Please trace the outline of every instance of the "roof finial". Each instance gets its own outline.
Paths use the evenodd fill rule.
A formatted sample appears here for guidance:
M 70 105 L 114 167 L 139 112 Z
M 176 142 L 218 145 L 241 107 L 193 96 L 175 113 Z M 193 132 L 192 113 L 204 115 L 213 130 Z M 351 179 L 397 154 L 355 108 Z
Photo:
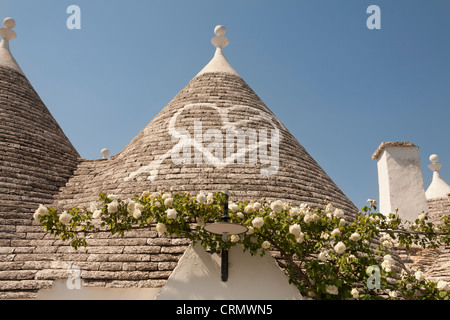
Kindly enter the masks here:
M 214 30 L 215 36 L 210 42 L 216 47 L 216 51 L 214 56 L 212 60 L 207 64 L 197 76 L 205 73 L 218 72 L 223 72 L 233 74 L 239 77 L 239 75 L 230 65 L 225 57 L 223 49 L 230 43 L 229 39 L 225 37 L 226 32 L 226 28 L 222 25 L 217 25 Z
M 426 191 L 426 195 L 427 199 L 442 198 L 446 196 L 446 194 L 450 193 L 450 187 L 440 176 L 439 171 L 443 164 L 437 163 L 439 159 L 438 155 L 433 154 L 428 158 L 432 163 L 428 165 L 428 168 L 433 171 L 433 176 L 432 181 L 429 187 Z
M 103 157 L 103 159 L 107 159 L 108 155 L 109 157 L 110 151 L 110 150 L 106 148 L 103 148 L 101 151 L 101 153 Z
M 1 39 L 0 44 L 0 66 L 5 66 L 14 69 L 23 75 L 25 75 L 10 52 L 9 41 L 16 38 L 17 34 L 12 30 L 16 25 L 16 21 L 12 18 L 8 17 L 3 20 L 4 28 L 0 28 L 0 35 Z
M 226 47 L 230 42 L 230 40 L 229 39 L 225 37 L 226 32 L 226 28 L 222 25 L 218 25 L 217 27 L 216 25 L 214 32 L 216 36 L 211 41 L 211 42 L 216 48 L 220 48 L 222 49 Z
M 8 17 L 3 20 L 4 27 L 6 28 L 0 28 L 0 36 L 4 39 L 2 40 L 8 41 L 13 39 L 17 37 L 17 34 L 11 29 L 15 28 L 16 24 L 15 20 L 13 18 L 9 17 Z

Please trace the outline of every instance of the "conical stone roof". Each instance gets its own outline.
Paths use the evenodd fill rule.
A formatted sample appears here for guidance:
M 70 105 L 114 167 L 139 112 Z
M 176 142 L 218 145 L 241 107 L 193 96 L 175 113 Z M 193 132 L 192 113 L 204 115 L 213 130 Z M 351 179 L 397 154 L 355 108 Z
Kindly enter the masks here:
M 163 190 L 186 191 L 195 194 L 200 191 L 209 192 L 229 191 L 232 201 L 255 199 L 281 199 L 297 203 L 304 202 L 314 206 L 323 206 L 325 200 L 350 214 L 357 211 L 354 205 L 333 182 L 316 162 L 248 85 L 228 63 L 223 54 L 223 44 L 227 39 L 220 33 L 213 41 L 218 47 L 213 59 L 131 142 L 122 152 L 106 161 L 102 160 L 85 161 L 79 166 L 75 175 L 58 196 L 57 205 L 69 208 L 74 205 L 88 205 L 101 191 L 129 197 L 145 190 L 156 191 Z
M 33 213 L 40 204 L 48 205 L 53 202 L 53 198 L 72 175 L 79 162 L 79 155 L 28 80 L 12 55 L 9 48 L 9 41 L 17 37 L 13 30 L 15 23 L 13 19 L 8 18 L 4 20 L 5 28 L 0 29 L 1 40 L 0 45 L 0 299 L 33 298 L 37 289 L 51 285 L 51 281 L 42 281 L 36 278 L 36 273 L 45 266 L 42 261 L 54 258 L 49 257 L 45 258 L 42 254 L 49 251 L 44 240 L 45 234 L 40 227 L 34 226 Z
M 0 29 L 0 34 L 3 38 L 0 44 L 0 184 L 0 214 L 5 218 L 15 212 L 32 209 L 27 214 L 34 211 L 39 204 L 48 204 L 52 203 L 54 195 L 58 192 L 60 187 L 64 186 L 78 164 L 79 155 L 21 70 L 11 53 L 9 49 L 9 40 L 15 38 L 15 33 L 11 30 L 15 23 L 13 19 L 7 18 L 4 23 L 7 28 Z M 29 215 L 25 218 L 29 220 Z

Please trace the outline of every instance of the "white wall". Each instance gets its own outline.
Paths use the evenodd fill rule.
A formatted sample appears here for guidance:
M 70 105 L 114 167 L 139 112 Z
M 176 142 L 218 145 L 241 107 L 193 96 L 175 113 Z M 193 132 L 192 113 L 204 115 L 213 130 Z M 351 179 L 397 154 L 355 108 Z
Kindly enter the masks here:
M 174 300 L 178 299 L 189 300 L 243 300 L 247 299 L 256 300 L 285 300 L 302 299 L 296 287 L 289 284 L 288 278 L 270 255 L 260 256 L 253 256 L 239 247 L 232 248 L 229 252 L 229 277 L 227 282 L 221 282 L 221 269 L 217 261 L 198 244 L 190 246 L 180 260 L 178 265 L 156 299 L 163 300 Z

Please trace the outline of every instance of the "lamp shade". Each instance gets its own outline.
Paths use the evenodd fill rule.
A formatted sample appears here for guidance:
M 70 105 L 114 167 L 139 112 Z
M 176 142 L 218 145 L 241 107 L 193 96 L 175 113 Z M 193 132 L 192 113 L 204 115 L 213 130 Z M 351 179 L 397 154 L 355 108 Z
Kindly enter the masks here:
M 208 232 L 215 234 L 222 235 L 236 235 L 244 233 L 248 231 L 248 228 L 242 225 L 233 223 L 223 222 L 219 222 L 211 224 L 210 224 L 204 227 L 204 229 Z

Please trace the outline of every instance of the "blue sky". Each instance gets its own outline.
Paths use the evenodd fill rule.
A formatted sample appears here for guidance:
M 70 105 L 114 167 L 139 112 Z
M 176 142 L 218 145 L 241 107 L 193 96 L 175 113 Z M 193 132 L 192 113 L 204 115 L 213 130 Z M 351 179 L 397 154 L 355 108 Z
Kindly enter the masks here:
M 95 0 L 1 0 L 0 5 L 0 19 L 10 16 L 16 19 L 18 39 L 11 41 L 11 51 L 38 93 L 82 157 L 89 159 L 100 158 L 100 150 L 107 146 L 113 155 L 119 153 L 210 60 L 215 52 L 210 42 L 215 25 L 225 25 L 231 43 L 225 50 L 228 61 L 352 201 L 359 207 L 365 205 L 368 198 L 378 199 L 377 163 L 370 157 L 382 141 L 410 141 L 419 146 L 426 189 L 431 181 L 431 172 L 427 167 L 429 154 L 435 153 L 440 156 L 442 178 L 450 184 L 450 1 L 310 0 L 306 1 L 266 0 L 236 0 L 226 1 L 204 0 L 117 1 Z M 81 30 L 68 30 L 66 8 L 73 3 L 81 8 Z M 368 5 L 378 5 L 381 10 L 381 30 L 369 30 L 366 26 Z

